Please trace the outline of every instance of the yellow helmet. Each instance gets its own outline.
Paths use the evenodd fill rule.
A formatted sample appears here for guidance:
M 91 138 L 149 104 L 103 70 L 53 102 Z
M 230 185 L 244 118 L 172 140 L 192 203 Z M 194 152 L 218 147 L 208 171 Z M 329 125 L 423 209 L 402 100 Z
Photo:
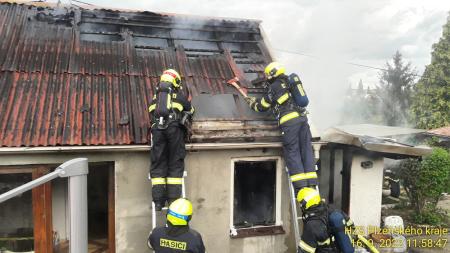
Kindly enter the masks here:
M 167 221 L 168 221 L 173 225 L 187 225 L 190 220 L 192 216 L 192 203 L 188 200 L 183 198 L 179 198 L 170 204 L 167 215 Z
M 305 187 L 300 190 L 297 195 L 297 201 L 301 204 L 302 208 L 307 209 L 311 207 L 312 206 L 319 204 L 321 201 L 320 195 L 318 191 L 312 188 Z
M 161 76 L 160 81 L 163 82 L 168 82 L 172 84 L 173 84 L 173 86 L 177 88 L 180 87 L 181 83 L 181 78 L 178 72 L 172 69 L 166 69 Z
M 264 71 L 267 78 L 269 79 L 277 77 L 280 75 L 285 73 L 285 67 L 281 64 L 278 62 L 273 62 L 269 64 L 268 64 L 265 69 Z

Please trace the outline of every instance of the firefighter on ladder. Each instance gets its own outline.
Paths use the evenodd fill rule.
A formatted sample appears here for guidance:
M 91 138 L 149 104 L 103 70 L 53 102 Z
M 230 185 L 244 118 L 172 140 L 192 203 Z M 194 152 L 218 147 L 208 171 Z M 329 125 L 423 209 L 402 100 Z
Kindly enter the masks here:
M 265 74 L 267 78 L 266 92 L 262 98 L 258 99 L 254 97 L 246 97 L 245 100 L 254 111 L 260 112 L 270 110 L 271 108 L 278 121 L 282 134 L 283 154 L 289 174 L 295 190 L 295 197 L 301 188 L 306 187 L 315 187 L 318 183 L 311 141 L 311 134 L 305 109 L 298 106 L 291 94 L 289 79 L 285 74 L 285 69 L 279 62 L 271 62 L 265 69 Z
M 189 221 L 191 220 L 193 211 L 192 204 L 188 199 L 180 198 L 170 204 L 167 215 L 167 226 L 155 228 L 151 233 L 148 239 L 148 246 L 156 251 L 155 253 L 185 252 L 196 253 L 205 253 L 205 247 L 201 236 L 196 230 L 189 228 Z
M 355 245 L 363 247 L 372 253 L 379 253 L 372 243 L 363 236 L 359 235 L 353 233 L 355 227 L 352 220 L 343 212 L 339 209 L 335 209 L 323 202 L 318 191 L 316 189 L 305 187 L 300 190 L 297 196 L 297 200 L 302 210 L 303 230 L 298 247 L 298 253 L 353 253 Z
M 164 70 L 149 109 L 151 116 L 151 134 L 152 138 L 151 163 L 150 175 L 152 184 L 152 197 L 155 204 L 155 210 L 160 211 L 165 206 L 166 200 L 170 203 L 181 197 L 182 185 L 182 177 L 184 172 L 185 144 L 186 129 L 184 125 L 192 116 L 194 112 L 194 108 L 182 92 L 181 78 L 177 71 L 172 69 Z
M 300 204 L 302 210 L 303 220 L 303 232 L 300 239 L 300 243 L 298 246 L 298 253 L 321 253 L 330 252 L 328 253 L 339 252 L 336 248 L 333 236 L 329 233 L 328 224 L 328 212 L 324 202 L 323 204 L 319 194 L 315 189 L 309 188 L 302 188 L 297 196 L 297 200 Z

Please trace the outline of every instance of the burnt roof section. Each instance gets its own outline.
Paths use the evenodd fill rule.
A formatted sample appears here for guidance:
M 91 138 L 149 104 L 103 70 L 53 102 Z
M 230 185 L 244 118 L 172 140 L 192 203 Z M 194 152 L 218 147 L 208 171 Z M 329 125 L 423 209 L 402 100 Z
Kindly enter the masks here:
M 124 12 L 108 10 L 90 10 L 66 7 L 54 8 L 5 3 L 0 4 L 0 146 L 11 147 L 30 146 L 147 144 L 147 133 L 149 126 L 148 106 L 160 73 L 167 67 L 178 69 L 197 110 L 194 125 L 193 142 L 220 142 L 266 140 L 274 140 L 278 138 L 276 123 L 269 114 L 260 114 L 252 112 L 234 89 L 226 85 L 226 81 L 237 75 L 252 93 L 259 94 L 261 90 L 251 86 L 249 80 L 262 76 L 264 67 L 271 59 L 263 40 L 258 22 L 215 19 L 161 14 L 149 12 Z

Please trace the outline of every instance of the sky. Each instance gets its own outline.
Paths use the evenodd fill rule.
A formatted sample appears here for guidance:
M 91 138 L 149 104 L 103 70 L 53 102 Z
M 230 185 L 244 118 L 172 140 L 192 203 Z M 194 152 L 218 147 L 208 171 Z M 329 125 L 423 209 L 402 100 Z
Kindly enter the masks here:
M 320 130 L 340 122 L 343 97 L 349 86 L 355 87 L 361 79 L 365 86 L 375 87 L 378 83 L 379 71 L 377 70 L 349 65 L 348 62 L 383 68 L 398 49 L 403 55 L 406 61 L 410 61 L 420 75 L 430 60 L 432 45 L 438 41 L 442 34 L 442 27 L 445 23 L 450 10 L 450 1 L 440 0 L 282 0 L 275 1 L 259 0 L 132 0 L 125 1 L 88 0 L 80 0 L 93 4 L 105 7 L 219 17 L 228 17 L 260 20 L 275 59 L 285 64 L 288 71 L 299 73 L 311 102 L 309 112 Z M 64 4 L 70 0 L 62 0 Z M 288 53 L 296 52 L 301 54 Z

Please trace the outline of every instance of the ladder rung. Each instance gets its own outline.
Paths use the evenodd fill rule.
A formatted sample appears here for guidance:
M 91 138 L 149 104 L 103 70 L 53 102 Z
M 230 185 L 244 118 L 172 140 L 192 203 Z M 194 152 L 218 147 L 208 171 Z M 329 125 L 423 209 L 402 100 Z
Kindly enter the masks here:
M 161 211 L 168 210 L 168 207 L 163 207 L 161 210 Z M 156 209 L 155 212 L 157 212 Z

